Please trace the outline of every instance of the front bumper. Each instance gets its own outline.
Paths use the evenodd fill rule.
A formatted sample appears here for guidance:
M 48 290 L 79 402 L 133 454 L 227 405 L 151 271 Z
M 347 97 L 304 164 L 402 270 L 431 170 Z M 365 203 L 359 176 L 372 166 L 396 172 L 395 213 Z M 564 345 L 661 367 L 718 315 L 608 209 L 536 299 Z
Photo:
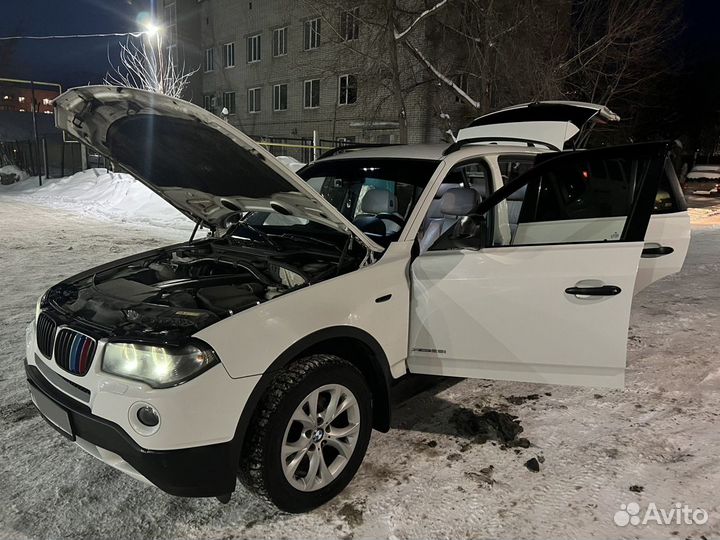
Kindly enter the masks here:
M 25 366 L 28 385 L 67 414 L 71 430 L 71 434 L 66 434 L 45 415 L 40 402 L 38 408 L 50 425 L 79 444 L 87 450 L 87 443 L 100 449 L 108 451 L 118 456 L 140 475 L 159 488 L 173 496 L 206 497 L 228 494 L 234 491 L 238 464 L 239 450 L 233 440 L 218 444 L 170 450 L 150 450 L 142 448 L 117 424 L 92 414 L 90 408 L 60 392 L 46 380 L 37 368 L 26 361 Z

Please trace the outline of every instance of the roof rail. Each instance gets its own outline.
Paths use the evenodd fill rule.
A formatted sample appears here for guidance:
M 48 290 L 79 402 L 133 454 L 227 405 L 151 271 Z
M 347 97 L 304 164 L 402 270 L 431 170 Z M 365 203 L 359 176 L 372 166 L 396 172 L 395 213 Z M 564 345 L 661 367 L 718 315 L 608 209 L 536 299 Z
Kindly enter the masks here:
M 446 156 L 460 149 L 465 146 L 476 143 L 485 143 L 496 144 L 499 142 L 508 142 L 525 143 L 529 147 L 534 147 L 538 145 L 549 148 L 550 150 L 557 151 L 561 151 L 559 148 L 549 143 L 542 141 L 530 139 L 507 137 L 476 137 L 472 138 L 462 139 L 453 143 L 444 150 L 443 155 Z
M 352 143 L 345 145 L 339 146 L 327 151 L 319 156 L 318 160 L 333 156 L 344 152 L 350 150 L 354 150 L 366 148 L 373 148 L 393 146 L 398 146 L 402 144 L 396 143 Z

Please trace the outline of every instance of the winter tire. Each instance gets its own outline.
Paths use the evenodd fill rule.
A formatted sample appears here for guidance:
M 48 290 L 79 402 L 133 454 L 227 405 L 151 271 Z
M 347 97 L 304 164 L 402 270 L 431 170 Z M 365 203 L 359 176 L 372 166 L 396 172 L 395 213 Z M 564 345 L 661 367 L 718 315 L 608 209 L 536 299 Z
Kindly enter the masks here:
M 304 512 L 320 506 L 334 497 L 350 482 L 360 465 L 365 454 L 372 429 L 372 406 L 371 393 L 363 376 L 352 364 L 336 356 L 317 354 L 297 361 L 278 374 L 262 399 L 249 430 L 240 465 L 240 479 L 251 490 L 286 512 Z

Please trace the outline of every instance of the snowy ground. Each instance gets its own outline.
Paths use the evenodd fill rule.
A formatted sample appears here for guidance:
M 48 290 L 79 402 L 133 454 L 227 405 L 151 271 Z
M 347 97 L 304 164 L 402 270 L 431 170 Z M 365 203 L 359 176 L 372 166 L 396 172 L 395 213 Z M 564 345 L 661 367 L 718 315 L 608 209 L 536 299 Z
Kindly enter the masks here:
M 65 213 L 59 201 L 35 201 L 32 196 L 0 192 L 0 279 L 2 323 L 0 345 L 0 537 L 85 538 L 209 538 L 262 537 L 384 538 L 477 537 L 711 538 L 720 536 L 720 429 L 720 228 L 712 227 L 713 211 L 693 214 L 709 225 L 695 230 L 684 272 L 655 284 L 636 297 L 628 340 L 629 358 L 626 390 L 620 391 L 470 380 L 445 380 L 399 404 L 391 432 L 374 434 L 365 462 L 354 481 L 335 501 L 307 515 L 285 515 L 257 501 L 240 487 L 227 506 L 211 500 L 173 498 L 133 480 L 92 459 L 45 424 L 31 405 L 23 374 L 24 328 L 32 316 L 37 295 L 60 279 L 91 266 L 186 237 L 186 231 L 171 225 L 148 227 Z M 630 501 L 670 509 L 676 501 L 707 510 L 711 518 L 706 525 L 616 527 L 612 515 Z M 503 450 L 500 444 L 474 442 L 461 418 L 470 419 L 485 408 L 517 414 L 532 447 Z M 529 458 L 543 457 L 539 472 L 531 472 L 523 465 Z

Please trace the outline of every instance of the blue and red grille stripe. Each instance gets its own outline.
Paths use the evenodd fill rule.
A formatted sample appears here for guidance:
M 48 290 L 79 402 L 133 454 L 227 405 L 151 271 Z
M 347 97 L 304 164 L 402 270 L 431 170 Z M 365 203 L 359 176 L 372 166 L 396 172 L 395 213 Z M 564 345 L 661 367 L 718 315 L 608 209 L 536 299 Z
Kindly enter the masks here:
M 95 350 L 95 341 L 91 338 L 70 329 L 61 329 L 55 343 L 55 361 L 60 367 L 71 373 L 82 376 L 86 374 L 92 362 Z
M 78 372 L 83 374 L 86 373 L 89 366 L 89 356 L 93 343 L 91 339 L 85 337 L 85 340 L 81 350 L 79 364 L 78 368 Z

